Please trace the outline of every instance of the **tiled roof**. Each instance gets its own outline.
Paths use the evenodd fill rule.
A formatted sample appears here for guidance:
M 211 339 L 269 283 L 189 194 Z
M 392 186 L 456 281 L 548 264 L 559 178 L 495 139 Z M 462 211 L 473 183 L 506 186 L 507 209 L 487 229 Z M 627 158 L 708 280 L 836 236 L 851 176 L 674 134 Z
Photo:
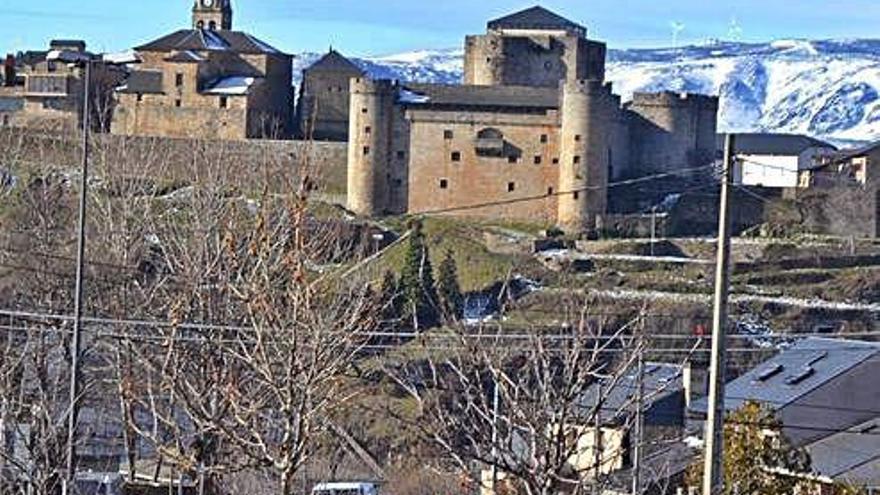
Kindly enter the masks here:
M 540 6 L 536 6 L 498 19 L 493 20 L 488 23 L 489 30 L 512 29 L 537 30 L 560 30 L 585 32 L 586 28 Z
M 321 71 L 334 72 L 349 72 L 353 74 L 363 74 L 363 72 L 359 67 L 335 50 L 331 50 L 319 60 L 307 68 L 305 72 Z
M 282 52 L 262 41 L 244 32 L 220 30 L 219 31 L 192 29 L 184 29 L 172 33 L 136 48 L 137 51 L 180 51 L 187 50 L 204 51 L 228 51 L 236 53 L 253 54 L 282 54 Z
M 478 107 L 540 109 L 549 109 L 558 108 L 559 102 L 559 91 L 554 88 L 528 87 L 522 86 L 488 86 L 417 84 L 406 84 L 405 89 L 410 97 L 400 103 L 416 106 L 441 107 Z

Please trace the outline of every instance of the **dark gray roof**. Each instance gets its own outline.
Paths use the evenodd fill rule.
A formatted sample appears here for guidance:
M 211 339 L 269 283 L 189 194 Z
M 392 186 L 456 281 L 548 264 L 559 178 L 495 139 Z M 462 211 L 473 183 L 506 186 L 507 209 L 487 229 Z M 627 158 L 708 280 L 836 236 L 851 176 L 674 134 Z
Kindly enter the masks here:
M 824 438 L 806 447 L 812 461 L 813 470 L 818 474 L 829 477 L 838 481 L 845 481 L 861 486 L 869 486 L 876 487 L 880 486 L 880 416 L 847 430 Z
M 173 55 L 164 59 L 164 60 L 168 62 L 183 63 L 196 63 L 201 62 L 205 60 L 205 58 L 194 52 L 190 50 L 185 50 L 183 51 L 177 52 Z
M 729 411 L 737 410 L 748 401 L 759 402 L 774 410 L 780 410 L 806 396 L 817 389 L 855 368 L 870 358 L 880 355 L 880 344 L 838 339 L 806 338 L 800 340 L 771 359 L 753 369 L 726 385 L 725 408 Z M 704 398 L 695 402 L 691 407 L 694 412 L 705 414 L 708 401 Z
M 487 24 L 490 30 L 508 29 L 543 30 L 559 30 L 574 31 L 582 34 L 586 32 L 586 28 L 540 6 L 536 6 L 491 21 Z
M 749 133 L 736 134 L 735 148 L 738 153 L 769 155 L 798 155 L 811 147 L 820 147 L 835 150 L 835 146 L 826 142 L 805 135 L 793 134 Z M 718 134 L 716 144 L 718 151 L 723 151 L 726 135 Z
M 684 419 L 684 405 L 673 401 L 664 401 L 668 397 L 681 393 L 683 389 L 682 367 L 677 365 L 658 363 L 646 363 L 643 380 L 643 398 L 647 416 L 653 416 L 657 423 L 666 423 Z M 586 390 L 578 402 L 584 410 L 594 410 L 598 393 L 605 398 L 601 413 L 603 423 L 614 423 L 627 417 L 632 412 L 638 392 L 638 373 L 633 369 L 613 383 L 603 379 L 600 386 L 595 384 Z
M 183 29 L 175 32 L 135 48 L 138 51 L 163 51 L 185 50 L 206 51 L 228 51 L 236 53 L 253 54 L 282 54 L 282 52 L 262 41 L 244 32 L 221 30 L 217 31 L 193 29 Z
M 30 51 L 19 52 L 16 57 L 16 64 L 19 66 L 32 66 L 42 62 L 46 60 L 49 51 L 38 51 L 28 50 Z
M 305 72 L 321 71 L 332 72 L 343 72 L 350 73 L 354 75 L 360 75 L 364 73 L 359 67 L 338 52 L 333 49 L 312 65 L 305 69 Z
M 72 47 L 76 47 L 84 51 L 86 47 L 86 42 L 82 40 L 66 39 L 56 39 L 50 41 L 50 48 L 54 49 L 61 48 Z
M 420 84 L 406 84 L 403 89 L 404 94 L 415 96 L 415 98 L 402 97 L 400 103 L 408 105 L 438 107 L 478 107 L 530 109 L 551 109 L 558 108 L 559 102 L 559 93 L 557 89 L 551 88 L 516 86 L 487 86 Z
M 126 81 L 117 91 L 124 93 L 157 94 L 163 93 L 163 74 L 161 71 L 149 70 L 134 70 L 129 75 Z
M 863 156 L 873 152 L 879 148 L 880 148 L 880 141 L 878 141 L 873 143 L 856 148 L 855 149 L 843 150 L 840 152 L 839 157 L 845 159 L 853 158 Z

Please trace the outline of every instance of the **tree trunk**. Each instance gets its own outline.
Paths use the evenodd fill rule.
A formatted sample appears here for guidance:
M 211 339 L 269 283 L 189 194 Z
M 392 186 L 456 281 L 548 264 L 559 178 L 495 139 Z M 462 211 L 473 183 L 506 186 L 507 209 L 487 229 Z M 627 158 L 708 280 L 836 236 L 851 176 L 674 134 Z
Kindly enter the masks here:
M 291 469 L 287 469 L 281 473 L 281 484 L 280 491 L 279 495 L 293 495 L 295 491 L 295 470 Z

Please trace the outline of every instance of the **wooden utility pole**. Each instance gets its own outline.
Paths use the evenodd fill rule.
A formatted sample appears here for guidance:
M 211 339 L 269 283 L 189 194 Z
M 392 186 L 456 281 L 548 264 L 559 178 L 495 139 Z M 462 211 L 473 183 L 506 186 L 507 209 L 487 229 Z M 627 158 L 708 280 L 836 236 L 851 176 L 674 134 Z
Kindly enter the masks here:
M 721 182 L 721 192 L 714 303 L 708 413 L 705 436 L 703 487 L 703 495 L 719 495 L 723 489 L 723 434 L 725 391 L 725 371 L 726 361 L 725 356 L 727 308 L 729 289 L 729 266 L 730 239 L 729 194 L 730 182 L 733 177 L 733 169 L 735 158 L 735 136 L 727 133 L 725 145 L 724 166 Z
M 642 465 L 644 436 L 643 432 L 644 428 L 644 376 L 645 372 L 644 353 L 645 349 L 644 340 L 645 325 L 643 316 L 639 332 L 637 348 L 636 390 L 634 428 L 635 432 L 634 437 L 632 492 L 633 495 L 641 495 L 643 486 L 642 481 Z

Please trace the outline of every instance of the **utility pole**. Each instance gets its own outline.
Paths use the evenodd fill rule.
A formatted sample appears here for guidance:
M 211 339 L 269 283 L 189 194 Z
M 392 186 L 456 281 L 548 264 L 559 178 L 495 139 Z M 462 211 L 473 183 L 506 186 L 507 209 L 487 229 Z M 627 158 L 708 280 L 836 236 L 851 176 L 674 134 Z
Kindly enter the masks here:
M 633 495 L 641 495 L 642 491 L 642 472 L 643 432 L 644 420 L 643 416 L 644 402 L 644 329 L 644 315 L 639 330 L 637 349 L 636 392 L 635 402 L 634 437 L 632 492 Z
M 82 121 L 82 157 L 77 246 L 77 258 L 74 300 L 73 332 L 70 351 L 71 357 L 66 468 L 63 490 L 65 495 L 75 493 L 76 449 L 77 424 L 79 411 L 81 371 L 80 367 L 84 280 L 84 264 L 88 176 L 91 98 L 90 90 L 92 60 L 83 61 L 84 72 L 84 95 Z
M 498 446 L 497 448 L 499 435 L 498 428 L 499 409 L 500 401 L 498 386 L 498 379 L 496 375 L 493 381 L 493 414 L 492 437 L 492 458 L 493 462 L 492 469 L 492 494 L 497 495 L 498 471 Z
M 722 174 L 715 293 L 714 298 L 709 400 L 705 439 L 703 486 L 703 495 L 719 495 L 723 489 L 723 435 L 725 391 L 725 357 L 727 308 L 729 289 L 730 243 L 729 192 L 735 158 L 735 136 L 727 133 L 724 156 L 724 170 Z

